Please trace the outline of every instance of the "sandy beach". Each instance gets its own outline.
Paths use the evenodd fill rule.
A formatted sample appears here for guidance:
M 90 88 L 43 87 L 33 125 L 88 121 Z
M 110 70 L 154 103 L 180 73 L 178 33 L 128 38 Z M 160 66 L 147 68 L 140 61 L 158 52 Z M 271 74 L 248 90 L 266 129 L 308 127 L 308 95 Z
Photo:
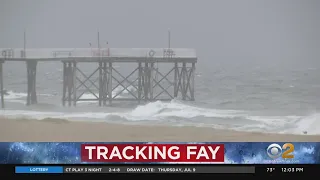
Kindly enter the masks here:
M 186 127 L 147 126 L 143 125 L 125 125 L 105 123 L 83 122 L 77 122 L 60 119 L 47 119 L 41 120 L 19 119 L 12 119 L 0 118 L 0 141 L 5 142 L 98 142 L 96 141 L 105 142 L 115 141 L 119 142 L 148 141 L 176 142 L 180 141 L 187 142 L 203 142 L 207 141 L 218 142 L 281 142 L 297 142 L 301 141 L 314 142 L 320 142 L 320 135 L 304 135 L 272 134 L 268 134 L 245 132 L 241 132 L 226 130 L 218 130 L 210 128 Z

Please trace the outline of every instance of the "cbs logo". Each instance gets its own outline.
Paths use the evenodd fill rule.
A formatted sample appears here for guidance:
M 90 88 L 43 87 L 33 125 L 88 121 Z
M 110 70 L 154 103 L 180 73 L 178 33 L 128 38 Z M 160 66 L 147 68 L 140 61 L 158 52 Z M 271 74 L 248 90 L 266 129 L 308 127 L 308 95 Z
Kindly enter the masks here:
M 280 156 L 285 159 L 289 159 L 294 158 L 294 155 L 292 153 L 294 150 L 294 145 L 290 143 L 284 143 L 282 147 L 278 144 L 274 143 L 270 145 L 269 145 L 267 149 L 267 153 L 270 158 L 275 159 L 279 158 Z

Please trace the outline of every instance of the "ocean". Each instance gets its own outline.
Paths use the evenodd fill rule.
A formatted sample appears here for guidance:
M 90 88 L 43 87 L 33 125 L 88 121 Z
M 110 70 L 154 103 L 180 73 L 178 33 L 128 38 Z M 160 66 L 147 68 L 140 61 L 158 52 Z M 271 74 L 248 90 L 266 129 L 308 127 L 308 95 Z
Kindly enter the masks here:
M 320 98 L 320 63 L 315 61 L 297 61 L 237 60 L 228 61 L 203 59 L 199 60 L 196 66 L 195 85 L 195 101 L 184 101 L 177 99 L 170 101 L 158 101 L 138 104 L 137 102 L 116 102 L 111 106 L 99 107 L 97 102 L 79 102 L 76 107 L 62 107 L 62 62 L 39 62 L 37 69 L 37 83 L 38 105 L 26 106 L 27 79 L 26 64 L 22 62 L 4 62 L 4 88 L 9 92 L 5 97 L 6 108 L 0 111 L 0 115 L 12 118 L 31 118 L 40 120 L 48 117 L 66 119 L 72 121 L 81 121 L 134 124 L 209 127 L 219 129 L 227 129 L 241 131 L 278 133 L 297 134 L 320 134 L 320 123 L 319 118 Z M 115 66 L 127 75 L 136 67 L 132 64 L 119 64 Z M 97 64 L 80 64 L 82 70 L 89 76 Z M 131 96 L 127 91 L 123 91 L 117 98 Z M 94 97 L 89 92 L 85 92 L 82 98 L 90 98 Z M 122 90 L 119 86 L 113 93 L 117 93 Z

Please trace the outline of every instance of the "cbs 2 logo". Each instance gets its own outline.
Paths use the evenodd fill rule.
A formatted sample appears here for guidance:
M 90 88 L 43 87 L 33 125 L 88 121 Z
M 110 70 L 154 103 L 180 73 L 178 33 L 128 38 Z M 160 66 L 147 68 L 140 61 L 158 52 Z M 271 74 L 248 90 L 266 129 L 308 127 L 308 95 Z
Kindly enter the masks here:
M 284 143 L 282 147 L 278 144 L 274 143 L 274 144 L 269 145 L 267 149 L 267 153 L 269 157 L 275 159 L 281 156 L 283 158 L 289 159 L 294 158 L 294 155 L 292 154 L 294 151 L 294 145 L 291 143 Z

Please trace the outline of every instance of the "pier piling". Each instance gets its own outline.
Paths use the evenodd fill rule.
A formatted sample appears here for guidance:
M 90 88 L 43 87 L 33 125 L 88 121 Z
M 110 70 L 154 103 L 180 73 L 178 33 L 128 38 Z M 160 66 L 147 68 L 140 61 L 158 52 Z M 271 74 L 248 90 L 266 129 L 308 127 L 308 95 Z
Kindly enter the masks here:
M 3 79 L 4 79 L 3 76 L 3 62 L 5 61 L 0 60 L 0 84 L 1 98 L 1 107 L 4 108 L 5 108 L 4 99 L 4 94 Z
M 27 82 L 28 86 L 27 91 L 27 103 L 25 104 L 30 105 L 35 104 L 37 103 L 36 86 L 36 77 L 37 61 L 33 60 L 34 61 L 26 61 L 27 67 Z

